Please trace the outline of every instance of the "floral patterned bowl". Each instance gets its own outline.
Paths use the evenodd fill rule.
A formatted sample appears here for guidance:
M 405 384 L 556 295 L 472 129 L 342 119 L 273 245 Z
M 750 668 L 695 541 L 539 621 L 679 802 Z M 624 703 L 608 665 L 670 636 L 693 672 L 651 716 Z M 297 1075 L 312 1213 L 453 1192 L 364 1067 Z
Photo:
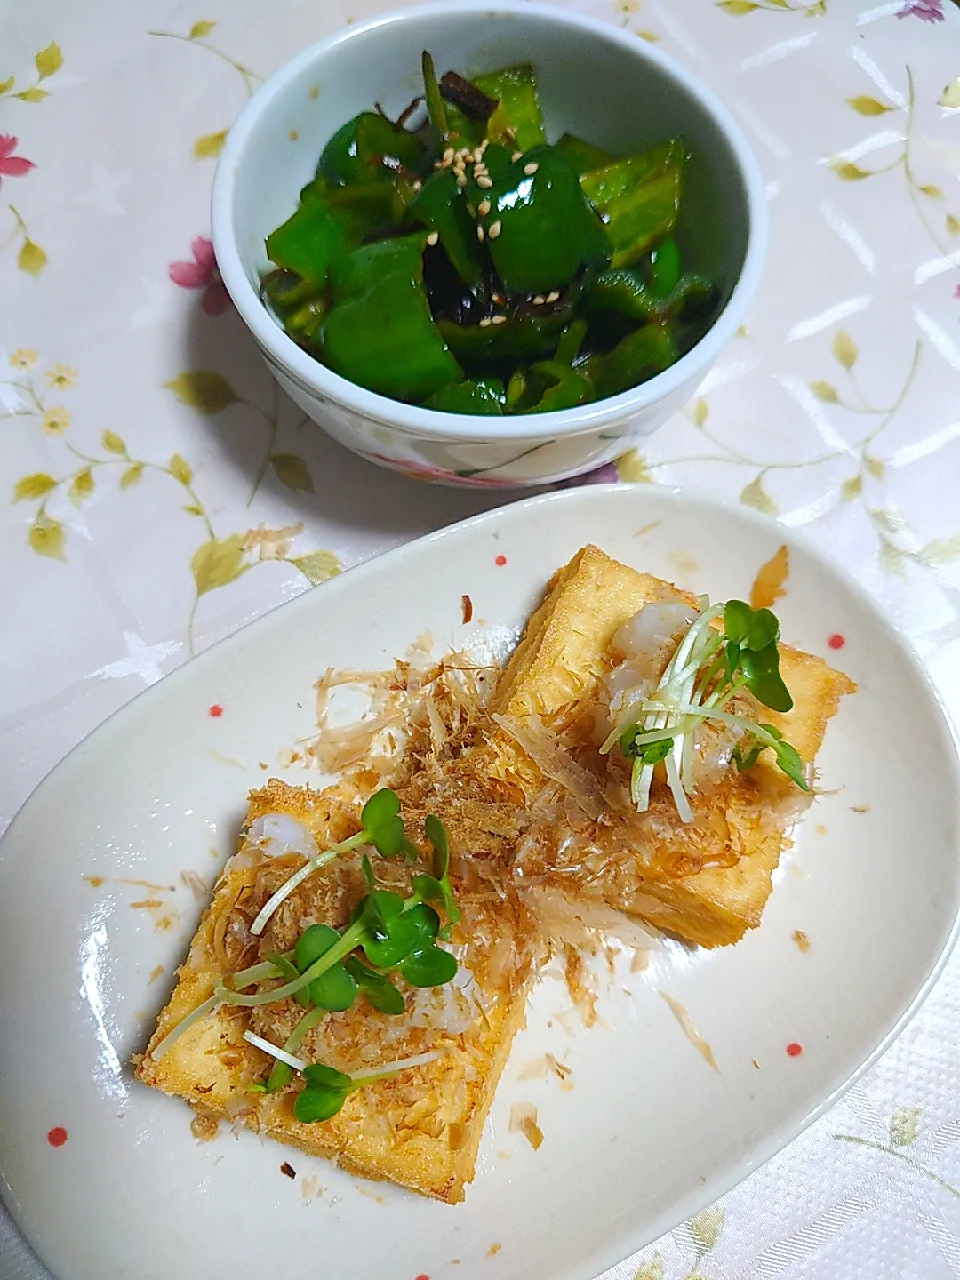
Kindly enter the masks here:
M 213 190 L 213 238 L 224 283 L 282 387 L 305 412 L 339 442 L 374 463 L 436 483 L 514 487 L 557 481 L 604 465 L 662 424 L 694 391 L 742 321 L 761 273 L 766 237 L 766 211 L 761 177 L 745 139 L 725 108 L 682 67 L 629 33 L 569 12 L 534 5 L 457 0 L 398 12 L 346 30 L 303 51 L 278 70 L 254 96 L 232 129 L 219 163 Z M 719 283 L 724 305 L 706 335 L 672 367 L 638 387 L 595 404 L 552 413 L 490 417 L 444 413 L 390 400 L 349 382 L 311 358 L 286 336 L 259 300 L 258 281 L 267 266 L 264 237 L 289 216 L 329 136 L 347 119 L 378 100 L 389 114 L 398 114 L 419 84 L 420 54 L 428 47 L 439 64 L 475 74 L 510 62 L 531 61 L 536 66 L 549 136 L 568 129 L 622 154 L 681 133 L 692 150 L 683 213 L 690 264 Z

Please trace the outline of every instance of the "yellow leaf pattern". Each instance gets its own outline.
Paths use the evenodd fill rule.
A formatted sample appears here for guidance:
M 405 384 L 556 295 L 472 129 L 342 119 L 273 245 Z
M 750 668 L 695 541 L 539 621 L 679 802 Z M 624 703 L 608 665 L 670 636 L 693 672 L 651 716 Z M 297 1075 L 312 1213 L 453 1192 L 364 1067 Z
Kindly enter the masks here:
M 58 521 L 43 514 L 38 514 L 30 528 L 28 535 L 28 544 L 39 555 L 60 560 L 66 562 L 64 546 L 65 541 L 63 525 Z
M 182 484 L 186 486 L 192 482 L 193 474 L 189 466 L 179 453 L 175 453 L 172 457 L 169 464 L 169 469 L 172 476 Z
M 294 564 L 304 575 L 312 585 L 318 585 L 341 573 L 341 566 L 338 557 L 328 550 L 318 550 L 298 557 L 292 557 L 290 563 Z
M 102 434 L 101 441 L 102 447 L 107 451 L 117 455 L 126 456 L 127 452 L 126 446 L 122 438 L 109 429 L 105 429 Z
M 239 398 L 225 378 L 217 372 L 209 370 L 197 370 L 182 373 L 174 379 L 164 382 L 164 386 L 171 390 L 181 402 L 195 408 L 204 415 L 213 415 L 238 402 Z
M 664 1266 L 661 1254 L 658 1251 L 654 1256 L 651 1261 L 641 1264 L 639 1268 L 634 1272 L 633 1280 L 664 1280 L 665 1275 Z
M 649 483 L 653 479 L 648 466 L 642 454 L 635 449 L 617 460 L 617 468 L 618 476 L 621 481 L 639 483 Z
M 62 65 L 62 55 L 59 47 L 56 43 L 52 43 L 35 55 L 35 65 L 40 79 L 45 79 L 53 75 Z
M 868 95 L 860 95 L 847 99 L 847 103 L 852 109 L 861 115 L 869 117 L 876 117 L 891 112 L 894 108 Z
M 277 478 L 290 489 L 312 493 L 315 491 L 313 481 L 305 462 L 299 456 L 288 453 L 277 453 L 272 455 L 270 460 Z
M 21 247 L 18 257 L 18 266 L 20 270 L 34 277 L 39 276 L 47 265 L 47 255 L 41 246 L 28 238 Z
M 699 1251 L 708 1252 L 713 1249 L 721 1235 L 724 1224 L 724 1213 L 721 1207 L 714 1205 L 698 1214 L 687 1223 Z
M 94 481 L 91 467 L 86 467 L 76 474 L 70 484 L 68 491 L 69 498 L 78 508 L 82 501 L 94 492 Z
M 233 534 L 223 539 L 213 538 L 199 547 L 190 560 L 198 597 L 235 580 L 250 567 L 243 560 L 245 538 L 240 534 Z
M 13 501 L 32 500 L 40 499 L 57 487 L 57 482 L 52 475 L 44 473 L 35 473 L 24 477 L 15 484 L 13 492 Z
M 832 346 L 833 353 L 837 361 L 848 371 L 852 369 L 858 358 L 859 352 L 855 343 L 848 333 L 840 329 L 835 335 Z
M 893 1147 L 903 1147 L 912 1144 L 916 1139 L 919 1133 L 919 1121 L 922 1110 L 919 1106 L 899 1106 L 893 1112 L 890 1122 L 890 1137 Z
M 197 137 L 193 145 L 192 153 L 195 160 L 210 158 L 216 158 L 220 153 L 226 140 L 228 130 L 222 130 Z
M 864 169 L 855 163 L 839 158 L 835 158 L 830 161 L 830 167 L 838 176 L 846 181 L 856 181 L 872 177 L 870 171 Z
M 753 508 L 769 516 L 777 516 L 778 508 L 763 486 L 762 477 L 758 475 L 754 480 L 747 484 L 741 492 L 739 499 L 742 504 Z
M 836 388 L 828 382 L 823 380 L 816 380 L 810 384 L 811 389 L 816 397 L 824 403 L 837 403 L 839 398 Z

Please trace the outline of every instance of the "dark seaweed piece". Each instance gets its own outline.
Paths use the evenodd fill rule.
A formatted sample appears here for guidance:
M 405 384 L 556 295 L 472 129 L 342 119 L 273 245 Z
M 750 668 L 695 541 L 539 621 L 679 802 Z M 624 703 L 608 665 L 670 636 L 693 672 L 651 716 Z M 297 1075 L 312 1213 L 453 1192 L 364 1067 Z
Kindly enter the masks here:
M 478 122 L 486 122 L 499 106 L 499 99 L 489 96 L 471 82 L 453 71 L 447 71 L 439 81 L 439 90 L 442 97 L 453 105 L 459 108 L 468 119 Z

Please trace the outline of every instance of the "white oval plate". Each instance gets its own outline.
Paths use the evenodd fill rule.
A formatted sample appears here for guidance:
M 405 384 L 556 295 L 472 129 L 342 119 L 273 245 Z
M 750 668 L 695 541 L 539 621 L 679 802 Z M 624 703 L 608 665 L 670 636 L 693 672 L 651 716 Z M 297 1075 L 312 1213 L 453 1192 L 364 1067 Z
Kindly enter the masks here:
M 719 1196 L 808 1124 L 897 1032 L 929 986 L 952 939 L 958 903 L 958 761 L 955 741 L 933 690 L 908 648 L 860 591 L 789 531 L 737 508 L 650 487 L 602 486 L 543 496 L 500 509 L 401 548 L 295 600 L 192 662 L 120 712 L 56 768 L 23 809 L 0 846 L 0 1160 L 7 1203 L 40 1254 L 62 1280 L 282 1275 L 288 1280 L 335 1277 L 587 1280 Z M 846 638 L 837 660 L 861 686 L 831 724 L 820 760 L 823 794 L 803 822 L 759 929 L 735 947 L 710 953 L 670 946 L 636 975 L 624 959 L 599 1001 L 601 1026 L 579 1027 L 562 983 L 547 979 L 536 990 L 489 1119 L 475 1181 L 463 1205 L 450 1208 L 388 1186 L 357 1181 L 329 1165 L 244 1132 L 201 1145 L 192 1138 L 186 1106 L 132 1082 L 127 1062 L 143 1046 L 202 908 L 180 873 L 197 871 L 207 885 L 233 847 L 247 792 L 271 772 L 305 782 L 302 767 L 277 768 L 278 755 L 314 728 L 312 684 L 326 666 L 385 668 L 426 630 L 439 653 L 504 628 L 515 636 L 555 568 L 591 540 L 616 557 L 720 599 L 747 593 L 756 571 L 785 540 L 791 550 L 788 592 L 777 608 L 788 641 L 827 656 L 830 634 Z M 507 1123 L 515 1101 L 535 1103 L 545 1141 L 536 1153 Z M 572 1090 L 551 1079 L 518 1079 L 522 1068 L 547 1050 L 572 1067 Z M 689 1042 L 659 991 L 681 1002 L 718 1059 L 714 1072 Z M 474 601 L 474 623 L 460 625 L 463 594 Z M 46 1135 L 59 1125 L 69 1138 L 55 1148 Z M 798 929 L 811 940 L 804 954 L 792 938 Z M 287 1158 L 297 1172 L 293 1182 L 279 1171 Z

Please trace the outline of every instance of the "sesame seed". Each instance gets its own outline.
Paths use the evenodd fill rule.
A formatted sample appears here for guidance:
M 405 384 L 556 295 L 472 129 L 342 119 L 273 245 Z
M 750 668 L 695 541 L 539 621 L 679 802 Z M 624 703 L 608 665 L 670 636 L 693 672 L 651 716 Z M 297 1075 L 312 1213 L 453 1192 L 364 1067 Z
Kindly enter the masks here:
M 557 301 L 560 296 L 560 292 L 558 290 L 554 290 L 547 294 L 545 299 L 547 303 L 553 303 Z
M 433 246 L 437 244 L 439 239 L 438 231 L 431 231 L 427 237 L 427 245 Z
M 492 180 L 486 175 L 481 176 L 476 178 L 476 183 L 478 187 L 485 189 L 492 188 L 493 184 Z
M 480 327 L 486 327 L 490 326 L 493 322 L 492 318 L 488 317 L 483 317 L 479 322 Z
M 468 202 L 466 206 L 469 214 L 474 217 L 476 216 L 477 212 L 476 208 L 472 204 Z M 483 212 L 481 204 L 481 212 Z
M 483 226 L 478 225 L 476 229 L 477 235 L 478 240 L 482 242 L 485 238 L 485 234 Z
M 500 314 L 494 315 L 491 319 L 491 323 L 494 325 L 499 325 L 507 322 L 507 318 L 505 315 Z
M 492 238 L 497 238 L 501 232 L 501 221 L 497 220 L 489 227 L 489 236 Z
M 482 163 L 483 157 L 483 149 L 478 146 L 473 153 L 473 158 L 476 163 Z
M 447 165 L 452 164 L 454 159 L 455 153 L 454 149 L 451 147 L 447 147 L 443 153 L 443 163 Z
M 477 210 L 481 216 L 485 216 L 491 212 L 491 202 L 485 198 L 479 205 Z M 471 208 L 471 214 L 473 211 Z
M 535 305 L 541 305 L 545 303 L 546 299 L 544 295 L 539 294 L 532 297 L 532 303 Z
M 495 303 L 503 303 L 505 299 L 503 295 L 499 293 L 495 292 L 492 294 L 492 298 Z
M 466 175 L 462 173 L 458 173 L 456 176 L 456 184 L 458 188 L 462 188 L 466 187 L 467 183 Z
M 512 155 L 511 159 L 514 163 L 521 158 L 523 152 L 519 151 L 515 151 Z
M 528 175 L 532 175 L 537 172 L 539 165 L 537 162 L 530 162 L 524 165 L 523 170 L 524 174 Z
M 415 180 L 412 186 L 414 191 L 418 191 L 421 190 L 422 184 L 420 180 Z

